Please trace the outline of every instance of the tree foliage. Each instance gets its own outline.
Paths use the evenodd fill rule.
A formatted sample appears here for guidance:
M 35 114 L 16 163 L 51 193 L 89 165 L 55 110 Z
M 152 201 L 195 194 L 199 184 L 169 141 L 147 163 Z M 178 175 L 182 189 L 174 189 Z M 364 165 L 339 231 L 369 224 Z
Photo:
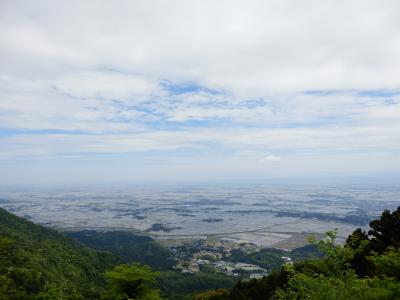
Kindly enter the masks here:
M 229 289 L 233 287 L 236 280 L 229 276 L 223 274 L 199 272 L 195 274 L 182 274 L 171 271 L 161 272 L 157 279 L 163 295 L 169 299 L 192 299 L 194 294 L 195 295 L 200 292 L 215 289 Z
M 106 292 L 103 294 L 102 299 L 121 299 L 153 300 L 160 299 L 159 292 L 154 287 L 158 273 L 152 271 L 150 267 L 141 265 L 137 263 L 134 263 L 130 265 L 124 264 L 116 266 L 113 270 L 106 271 L 105 276 L 108 282 Z
M 0 208 L 0 299 L 98 299 L 105 284 L 103 271 L 121 261 L 116 257 L 108 253 L 95 251 L 82 246 L 57 232 L 43 227 L 15 216 Z
M 168 249 L 163 247 L 154 241 L 151 237 L 127 231 L 105 231 L 83 230 L 84 231 L 72 232 L 65 232 L 66 235 L 89 247 L 93 248 L 97 250 L 109 251 L 121 257 L 125 262 L 129 263 L 136 262 L 147 265 L 158 270 L 171 269 L 176 263 L 172 252 Z

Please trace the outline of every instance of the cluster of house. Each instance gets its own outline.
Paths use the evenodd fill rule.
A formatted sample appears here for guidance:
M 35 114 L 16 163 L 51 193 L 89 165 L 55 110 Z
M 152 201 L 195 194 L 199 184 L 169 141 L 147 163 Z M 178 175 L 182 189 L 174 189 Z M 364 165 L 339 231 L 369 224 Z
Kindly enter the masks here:
M 254 247 L 251 245 L 239 245 L 231 243 L 216 243 L 212 245 L 209 244 L 204 241 L 197 241 L 195 242 L 187 242 L 186 245 L 175 247 L 171 247 L 171 249 L 179 260 L 179 262 L 174 268 L 182 273 L 198 273 L 202 268 L 213 269 L 211 271 L 223 273 L 230 276 L 234 276 L 238 277 L 243 276 L 251 278 L 261 278 L 268 275 L 269 271 L 257 265 L 247 263 L 227 261 L 223 258 L 229 256 L 231 250 L 239 248 L 244 251 L 255 250 L 247 247 Z M 291 258 L 286 256 L 281 256 L 283 261 L 288 264 L 292 264 L 293 262 Z M 191 254 L 183 250 L 192 248 Z
M 230 276 L 234 276 L 238 277 L 245 274 L 252 278 L 261 278 L 268 275 L 268 270 L 267 270 L 256 265 L 244 263 L 237 263 L 221 260 L 215 261 L 213 262 L 209 260 L 203 259 L 198 259 L 185 263 L 180 264 L 175 268 L 181 271 L 181 273 L 194 273 L 199 272 L 202 266 L 207 265 L 213 268 L 217 272 L 223 273 Z

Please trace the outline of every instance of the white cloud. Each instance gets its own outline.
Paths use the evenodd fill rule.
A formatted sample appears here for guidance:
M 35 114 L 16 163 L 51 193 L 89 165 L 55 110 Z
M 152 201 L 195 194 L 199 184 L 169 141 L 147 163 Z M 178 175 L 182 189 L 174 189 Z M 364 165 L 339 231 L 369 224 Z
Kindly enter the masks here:
M 100 2 L 96 1 L 70 1 L 66 3 L 50 1 L 2 1 L 0 5 L 0 118 L 0 157 L 7 158 L 19 156 L 62 155 L 75 155 L 87 153 L 137 153 L 149 151 L 179 151 L 187 149 L 202 149 L 206 151 L 223 151 L 227 157 L 232 153 L 245 153 L 254 163 L 266 151 L 285 154 L 285 158 L 277 167 L 287 162 L 290 155 L 310 154 L 322 156 L 326 153 L 355 155 L 373 153 L 400 153 L 400 94 L 380 95 L 378 91 L 400 91 L 400 20 L 397 13 L 400 9 L 399 1 L 311 1 L 172 1 L 151 0 L 146 2 L 128 1 Z M 191 84 L 204 87 L 183 92 L 178 87 Z M 270 154 L 259 161 L 278 161 L 280 157 Z M 377 96 L 361 92 L 378 90 Z M 7 134 L 1 135 L 1 129 L 7 129 Z
M 317 2 L 309 0 L 300 2 L 286 1 L 208 1 L 194 2 L 153 0 L 144 2 L 119 1 L 111 3 L 68 1 L 68 5 L 49 1 L 20 2 L 16 1 L 2 2 L 1 32 L 3 70 L 12 74 L 44 76 L 61 72 L 69 73 L 77 68 L 87 69 L 96 66 L 109 66 L 157 78 L 165 78 L 175 81 L 191 79 L 207 86 L 224 87 L 242 95 L 261 94 L 274 90 L 294 91 L 312 89 L 374 89 L 399 87 L 400 41 L 398 37 L 400 22 L 396 12 L 400 10 L 399 1 L 370 1 L 354 0 L 343 3 L 331 0 Z
M 281 161 L 281 157 L 280 157 L 276 155 L 270 154 L 260 159 L 259 162 L 263 162 L 261 163 L 268 162 L 279 162 Z
M 142 76 L 122 74 L 115 72 L 105 70 L 105 71 L 75 73 L 58 79 L 54 81 L 49 81 L 49 84 L 58 90 L 58 91 L 75 97 L 92 99 L 97 98 L 110 99 L 122 101 L 129 101 L 136 102 L 147 98 L 154 94 L 160 95 L 160 88 L 158 83 L 150 80 Z

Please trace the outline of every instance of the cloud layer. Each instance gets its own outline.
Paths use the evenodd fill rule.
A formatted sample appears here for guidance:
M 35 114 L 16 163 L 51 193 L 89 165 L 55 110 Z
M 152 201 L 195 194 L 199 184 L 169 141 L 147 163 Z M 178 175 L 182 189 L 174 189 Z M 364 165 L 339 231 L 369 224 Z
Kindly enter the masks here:
M 28 158 L 49 157 L 83 157 L 95 154 L 131 154 L 137 159 L 153 152 L 175 165 L 181 163 L 175 159 L 184 156 L 196 162 L 203 157 L 202 165 L 214 165 L 220 155 L 230 159 L 220 169 L 237 164 L 237 171 L 244 164 L 262 168 L 258 161 L 280 161 L 281 173 L 289 172 L 294 168 L 282 162 L 314 155 L 332 160 L 336 156 L 378 155 L 382 170 L 400 171 L 400 166 L 391 160 L 400 152 L 400 24 L 398 1 L 300 1 L 117 1 L 113 2 L 83 1 L 56 2 L 52 1 L 1 1 L 0 14 L 0 160 L 12 165 Z M 355 164 L 349 171 L 366 170 Z M 370 164 L 370 171 L 377 170 L 376 164 Z M 191 164 L 186 160 L 181 162 L 183 167 Z M 263 173 L 261 168 L 250 171 Z

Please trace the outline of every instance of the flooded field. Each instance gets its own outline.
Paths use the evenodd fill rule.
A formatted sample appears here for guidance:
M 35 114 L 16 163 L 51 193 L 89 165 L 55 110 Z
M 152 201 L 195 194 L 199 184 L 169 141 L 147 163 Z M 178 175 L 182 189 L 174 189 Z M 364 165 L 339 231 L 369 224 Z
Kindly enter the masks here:
M 170 185 L 166 186 L 138 186 L 119 188 L 105 188 L 53 190 L 0 191 L 0 206 L 20 216 L 30 219 L 34 222 L 59 229 L 104 229 L 108 230 L 121 229 L 143 231 L 159 239 L 182 239 L 214 236 L 221 239 L 258 244 L 262 246 L 285 245 L 290 248 L 291 243 L 299 244 L 309 233 L 322 234 L 335 228 L 339 229 L 339 236 L 344 238 L 357 227 L 367 227 L 369 221 L 379 215 L 383 209 L 393 209 L 400 205 L 400 188 L 396 186 L 363 186 L 261 185 L 232 186 L 228 185 L 194 185 L 180 186 Z

